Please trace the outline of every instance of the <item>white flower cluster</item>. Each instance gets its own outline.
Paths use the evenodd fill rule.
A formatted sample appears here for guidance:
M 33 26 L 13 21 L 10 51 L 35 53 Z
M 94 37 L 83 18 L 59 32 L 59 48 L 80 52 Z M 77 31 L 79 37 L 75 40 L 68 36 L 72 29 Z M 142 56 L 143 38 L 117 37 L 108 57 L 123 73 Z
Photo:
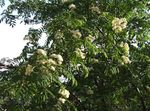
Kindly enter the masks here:
M 38 56 L 42 56 L 41 55 L 45 57 L 46 58 L 41 58 L 36 60 L 37 63 L 42 65 L 46 65 L 47 64 L 50 68 L 53 72 L 54 70 L 55 72 L 56 66 L 61 65 L 63 61 L 63 57 L 59 54 L 52 54 L 48 60 L 47 56 L 47 52 L 45 50 L 41 49 L 36 49 L 38 50 L 34 53 L 38 55 Z M 30 75 L 33 70 L 33 66 L 29 64 L 28 64 L 25 70 L 25 75 Z
M 121 57 L 122 61 L 121 63 L 122 65 L 126 64 L 130 64 L 131 62 L 129 58 L 130 57 L 124 56 Z
M 75 31 L 71 31 L 73 37 L 76 38 L 81 38 L 82 35 L 79 30 L 73 30 Z
M 51 65 L 50 69 L 54 71 L 55 71 L 55 66 L 60 65 L 62 64 L 63 60 L 62 56 L 59 54 L 52 54 L 50 57 L 49 61 L 48 59 L 49 64 L 51 64 Z
M 36 53 L 39 55 L 47 56 L 47 52 L 45 50 L 41 49 L 37 49 Z
M 70 92 L 68 90 L 64 89 L 60 89 L 59 92 L 59 93 L 62 97 L 59 98 L 59 102 L 60 101 L 63 103 L 65 103 L 67 97 L 68 99 L 70 95 Z
M 123 49 L 124 53 L 123 51 L 124 55 L 122 56 L 121 57 L 121 63 L 122 65 L 126 64 L 130 64 L 131 62 L 129 58 L 129 48 L 130 50 L 128 43 L 125 43 L 121 42 L 120 47 Z
M 80 50 L 82 49 L 76 48 L 75 52 L 77 56 L 82 57 L 80 58 L 85 59 L 86 56 L 87 55 Z
M 127 27 L 127 22 L 126 18 L 119 18 L 121 19 L 117 18 L 114 18 L 113 22 L 112 20 L 112 25 L 113 29 L 116 33 L 123 32 L 121 31 Z
M 69 7 L 70 10 L 75 10 L 76 9 L 76 5 L 74 4 L 70 4 Z
M 128 43 L 125 43 L 121 42 L 120 47 L 124 50 L 124 54 L 127 56 L 129 56 L 129 47 Z
M 56 59 L 56 61 L 60 66 L 62 64 L 63 60 L 62 56 L 59 54 L 53 54 L 49 57 Z
M 63 61 L 63 59 L 61 55 L 57 54 L 53 54 L 50 56 L 50 60 L 49 58 L 48 61 L 43 60 L 39 63 L 43 64 L 48 63 L 51 65 L 50 68 L 52 71 L 55 71 L 55 66 L 57 65 L 61 65 Z M 37 49 L 37 52 L 35 52 L 39 55 L 41 55 L 46 56 L 47 54 L 47 52 L 42 49 Z
M 28 76 L 32 73 L 33 69 L 33 66 L 29 64 L 28 64 L 25 71 L 25 75 L 29 75 Z

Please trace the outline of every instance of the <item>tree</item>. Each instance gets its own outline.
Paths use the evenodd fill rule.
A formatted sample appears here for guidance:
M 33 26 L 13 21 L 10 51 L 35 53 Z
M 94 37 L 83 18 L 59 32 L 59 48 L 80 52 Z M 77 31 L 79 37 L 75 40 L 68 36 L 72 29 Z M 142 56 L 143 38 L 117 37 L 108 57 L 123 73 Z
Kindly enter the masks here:
M 19 66 L 7 71 L 7 77 L 1 77 L 0 81 L 1 107 L 10 111 L 16 110 L 21 111 L 74 111 L 72 110 L 81 111 L 148 111 L 150 108 L 149 92 L 150 94 L 150 57 L 149 14 L 149 0 L 24 0 L 10 0 L 10 4 L 7 9 L 2 14 L 1 20 L 12 26 L 15 26 L 15 21 L 19 19 L 26 24 L 42 24 L 41 29 L 30 29 L 28 35 L 26 35 L 24 39 L 28 41 L 21 54 L 17 59 L 20 61 Z M 47 38 L 43 46 L 39 46 L 39 40 L 42 36 L 42 33 L 46 33 Z M 59 80 L 62 74 L 65 81 Z

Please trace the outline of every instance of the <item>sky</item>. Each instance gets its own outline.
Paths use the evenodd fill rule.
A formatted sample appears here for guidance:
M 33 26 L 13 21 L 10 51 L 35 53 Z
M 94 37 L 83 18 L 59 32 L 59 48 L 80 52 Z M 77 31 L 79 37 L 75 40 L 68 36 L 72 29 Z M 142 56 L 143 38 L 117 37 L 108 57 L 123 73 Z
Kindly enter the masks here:
M 19 55 L 21 52 L 26 43 L 26 41 L 23 41 L 24 35 L 28 33 L 29 26 L 26 26 L 22 24 L 18 24 L 13 28 L 8 25 L 4 23 L 1 23 L 0 26 L 0 58 L 4 57 L 8 57 L 13 58 L 19 56 Z
M 23 24 L 19 24 L 19 22 L 17 22 L 17 25 L 13 28 L 9 26 L 9 25 L 2 22 L 1 24 L 0 22 L 0 58 L 6 57 L 13 58 L 14 58 L 20 55 L 21 52 L 26 43 L 26 41 L 23 41 L 24 35 L 27 34 L 29 28 L 30 27 L 26 25 L 26 26 Z M 7 0 L 6 1 L 6 6 L 2 8 L 0 8 L 0 12 L 1 14 L 2 10 L 6 8 L 6 7 L 9 3 L 8 4 Z
M 0 59 L 4 57 L 14 58 L 18 56 L 19 56 L 27 41 L 25 41 L 23 40 L 24 36 L 28 33 L 28 29 L 31 27 L 35 28 L 34 27 L 36 26 L 31 25 L 25 25 L 22 23 L 21 25 L 19 21 L 18 20 L 16 26 L 12 28 L 12 27 L 9 26 L 9 24 L 5 24 L 4 22 L 0 23 Z M 0 8 L 0 14 L 2 11 L 4 9 L 6 8 L 6 7 L 9 3 L 7 2 L 6 1 L 6 5 L 5 8 L 4 6 L 2 10 L 2 8 Z M 38 28 L 39 26 L 39 25 L 37 26 Z

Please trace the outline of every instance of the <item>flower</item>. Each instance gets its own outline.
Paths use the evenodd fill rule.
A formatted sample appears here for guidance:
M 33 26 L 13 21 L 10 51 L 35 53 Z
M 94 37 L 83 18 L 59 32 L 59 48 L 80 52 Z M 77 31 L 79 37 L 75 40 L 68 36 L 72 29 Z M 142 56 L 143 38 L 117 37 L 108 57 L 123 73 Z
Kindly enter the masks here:
M 54 66 L 50 66 L 50 68 L 53 72 L 54 71 L 56 70 Z
M 121 18 L 120 20 L 120 24 L 123 30 L 124 29 L 125 29 L 127 25 L 127 22 L 126 18 Z
M 53 54 L 49 57 L 54 58 L 56 59 L 58 64 L 61 65 L 63 61 L 63 57 L 59 54 Z M 52 60 L 51 59 L 51 61 L 52 61 Z
M 59 98 L 59 100 L 60 102 L 65 103 L 66 99 L 62 98 Z
M 126 64 L 130 64 L 131 62 L 128 57 L 124 56 L 120 57 L 122 58 L 122 64 L 121 62 L 122 65 Z
M 70 92 L 68 90 L 64 89 L 60 89 L 59 91 L 59 95 L 60 94 L 65 98 L 69 98 L 70 94 Z
M 37 54 L 45 56 L 47 55 L 47 52 L 45 50 L 41 49 L 37 49 L 36 53 L 37 51 Z
M 114 18 L 113 22 L 112 20 L 112 26 L 114 31 L 117 33 L 121 32 L 122 30 L 126 28 L 127 24 L 127 22 L 126 18 L 120 18 L 122 19 L 117 18 Z
M 63 59 L 61 55 L 59 53 L 57 56 L 57 60 L 61 62 L 63 62 Z
M 86 54 L 81 51 L 81 49 L 77 48 L 76 47 L 75 52 L 77 55 L 78 56 L 82 58 L 83 59 L 85 59 L 86 55 Z
M 121 42 L 120 47 L 123 48 L 124 52 L 124 53 L 127 57 L 129 54 L 129 48 L 130 50 L 128 43 L 125 43 Z
M 69 7 L 70 10 L 72 10 L 76 9 L 76 5 L 74 4 L 70 4 Z
M 70 95 L 70 92 L 68 90 L 64 89 L 60 89 L 59 91 L 59 95 L 60 94 L 64 97 L 60 97 L 59 100 L 60 101 L 63 103 L 65 103 L 67 97 L 68 99 Z
M 28 64 L 25 71 L 25 75 L 30 75 L 33 70 L 33 66 L 29 64 Z
M 50 59 L 48 60 L 49 64 L 53 65 L 57 65 L 56 61 L 52 60 L 54 59 Z
M 127 51 L 129 51 L 129 47 L 128 43 L 124 43 L 124 49 Z
M 76 38 L 81 38 L 82 35 L 79 30 L 74 30 L 76 31 L 71 31 L 73 37 Z

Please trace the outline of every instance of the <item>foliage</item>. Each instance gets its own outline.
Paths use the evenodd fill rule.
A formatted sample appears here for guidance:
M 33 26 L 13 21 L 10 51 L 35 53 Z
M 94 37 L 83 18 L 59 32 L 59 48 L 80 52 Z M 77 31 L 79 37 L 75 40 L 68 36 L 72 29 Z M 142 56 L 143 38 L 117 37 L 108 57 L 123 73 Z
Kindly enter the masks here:
M 2 14 L 0 21 L 4 21 L 13 27 L 18 19 L 27 24 L 42 24 L 41 28 L 37 29 L 30 29 L 28 35 L 26 35 L 24 39 L 28 41 L 21 54 L 18 58 L 20 62 L 18 67 L 10 70 L 1 77 L 0 82 L 0 94 L 1 98 L 0 103 L 3 109 L 6 109 L 10 111 L 55 111 L 74 111 L 72 110 L 81 111 L 148 111 L 150 108 L 150 93 L 150 39 L 149 28 L 150 30 L 149 21 L 149 0 L 10 0 L 10 4 Z M 47 38 L 43 47 L 38 43 L 43 33 L 46 33 Z M 67 81 L 63 82 L 60 78 L 62 74 Z M 59 92 L 65 88 L 63 94 Z

